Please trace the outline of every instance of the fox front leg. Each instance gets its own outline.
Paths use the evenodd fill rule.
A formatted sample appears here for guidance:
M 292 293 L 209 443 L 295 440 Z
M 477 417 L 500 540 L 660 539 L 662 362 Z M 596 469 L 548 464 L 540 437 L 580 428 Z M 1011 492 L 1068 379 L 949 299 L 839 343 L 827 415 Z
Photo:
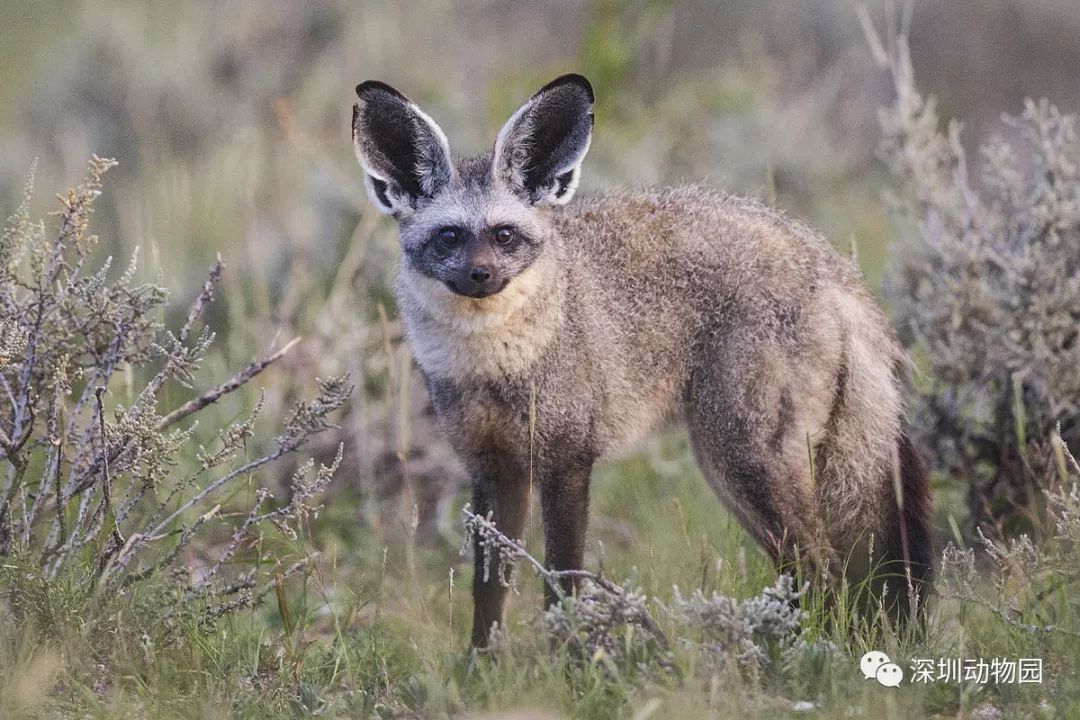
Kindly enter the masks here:
M 543 478 L 541 486 L 541 500 L 545 537 L 545 563 L 548 568 L 555 571 L 582 570 L 588 512 L 589 481 L 592 462 L 590 458 L 568 462 L 547 477 Z M 557 604 L 561 598 L 576 592 L 579 578 L 563 577 L 558 588 L 545 584 L 545 608 Z
M 497 547 L 484 547 L 481 539 L 477 535 L 474 539 L 474 577 L 473 581 L 474 615 L 471 643 L 473 647 L 482 648 L 487 647 L 493 627 L 503 625 L 505 604 L 508 588 L 503 584 L 500 572 L 502 557 Z M 522 535 L 529 502 L 529 487 L 527 479 L 513 473 L 497 477 L 482 475 L 474 481 L 473 505 L 475 514 L 485 517 L 489 515 L 498 530 L 511 539 L 519 539 Z

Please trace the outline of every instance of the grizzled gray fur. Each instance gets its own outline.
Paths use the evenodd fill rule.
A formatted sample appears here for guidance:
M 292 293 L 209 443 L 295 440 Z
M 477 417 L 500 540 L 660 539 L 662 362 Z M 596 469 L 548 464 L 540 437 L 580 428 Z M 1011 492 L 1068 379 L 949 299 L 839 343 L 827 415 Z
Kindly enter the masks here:
M 755 202 L 697 186 L 615 192 L 570 205 L 593 129 L 593 89 L 582 76 L 568 74 L 543 87 L 508 120 L 489 154 L 470 160 L 456 160 L 436 123 L 396 90 L 376 81 L 360 84 L 353 122 L 354 145 L 373 204 L 396 219 L 403 251 L 397 294 L 409 340 L 443 427 L 474 481 L 474 508 L 513 538 L 521 534 L 532 487 L 540 492 L 549 567 L 580 569 L 584 551 L 590 472 L 593 464 L 670 420 L 686 423 L 700 468 L 720 498 L 779 565 L 790 570 L 796 562 L 815 574 L 859 580 L 878 562 L 891 562 L 888 602 L 899 606 L 910 576 L 915 587 L 929 573 L 926 476 L 902 430 L 901 380 L 906 361 L 887 322 L 853 268 L 819 234 Z M 477 566 L 473 644 L 484 646 L 493 623 L 502 623 L 506 588 Z

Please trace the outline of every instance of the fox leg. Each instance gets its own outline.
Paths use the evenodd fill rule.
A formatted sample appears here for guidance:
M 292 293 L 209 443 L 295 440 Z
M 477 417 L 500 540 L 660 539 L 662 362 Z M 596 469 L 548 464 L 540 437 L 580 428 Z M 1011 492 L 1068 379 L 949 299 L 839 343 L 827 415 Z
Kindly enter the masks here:
M 750 457 L 730 458 L 716 455 L 708 443 L 695 440 L 694 447 L 704 474 L 722 501 L 748 532 L 771 557 L 780 571 L 798 574 L 806 578 L 836 571 L 833 553 L 820 530 L 813 495 L 802 492 L 800 479 L 790 475 L 766 460 Z
M 589 479 L 592 462 L 591 458 L 573 458 L 572 453 L 570 459 L 563 455 L 558 472 L 549 474 L 541 480 L 541 499 L 545 536 L 545 564 L 550 569 L 558 571 L 582 570 L 588 510 Z M 561 592 L 564 596 L 574 593 L 578 585 L 577 578 L 563 577 L 560 581 L 558 590 L 549 584 L 545 586 L 545 607 L 558 604 Z
M 498 480 L 484 475 L 475 481 L 473 499 L 474 513 L 483 516 L 490 515 L 497 529 L 511 539 L 519 539 L 522 534 L 529 504 L 530 490 L 527 476 L 516 473 L 499 474 Z M 474 541 L 474 577 L 473 581 L 474 619 L 471 642 L 473 646 L 482 648 L 487 646 L 493 625 L 502 625 L 504 621 L 504 609 L 508 589 L 502 582 L 500 576 L 501 553 L 494 547 L 485 548 L 477 537 Z
M 814 473 L 808 441 L 827 419 L 829 406 L 816 398 L 820 395 L 791 387 L 791 377 L 802 377 L 804 386 L 812 382 L 811 373 L 784 372 L 773 353 L 760 352 L 752 362 L 727 357 L 719 347 L 714 355 L 693 374 L 687 389 L 687 424 L 697 460 L 710 485 L 743 526 L 772 557 L 780 569 L 810 577 L 835 574 L 840 566 L 826 536 L 814 487 Z

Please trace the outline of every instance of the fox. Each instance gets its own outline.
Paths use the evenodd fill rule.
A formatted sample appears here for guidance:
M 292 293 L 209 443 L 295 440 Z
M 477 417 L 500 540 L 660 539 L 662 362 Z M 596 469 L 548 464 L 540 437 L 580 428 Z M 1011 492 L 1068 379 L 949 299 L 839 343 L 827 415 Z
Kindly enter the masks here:
M 392 86 L 371 79 L 358 85 L 352 119 L 353 145 L 371 204 L 395 220 L 401 249 L 395 293 L 406 336 L 443 432 L 472 480 L 472 511 L 488 518 L 510 539 L 523 534 L 534 487 L 538 491 L 544 534 L 544 563 L 558 579 L 544 583 L 547 606 L 575 591 L 585 554 L 591 470 L 599 461 L 626 450 L 659 427 L 682 422 L 698 466 L 716 495 L 783 572 L 800 571 L 833 585 L 842 577 L 858 582 L 887 564 L 889 580 L 876 585 L 877 603 L 906 618 L 903 598 L 926 583 L 931 571 L 928 476 L 905 430 L 903 391 L 909 360 L 855 266 L 818 233 L 769 206 L 699 184 L 605 192 L 573 203 L 594 127 L 594 89 L 584 76 L 568 73 L 539 88 L 503 125 L 489 151 L 470 159 L 453 155 L 443 130 L 420 108 Z M 504 620 L 507 588 L 495 572 L 484 572 L 485 553 L 475 539 L 472 646 L 485 649 Z

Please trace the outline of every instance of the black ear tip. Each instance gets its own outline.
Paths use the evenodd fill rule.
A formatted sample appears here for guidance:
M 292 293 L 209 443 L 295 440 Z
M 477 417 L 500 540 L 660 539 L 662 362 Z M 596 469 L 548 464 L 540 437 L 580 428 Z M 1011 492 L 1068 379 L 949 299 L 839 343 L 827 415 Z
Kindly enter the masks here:
M 375 80 L 368 80 L 357 85 L 355 89 L 357 96 L 364 100 L 365 94 L 376 93 L 387 93 L 402 100 L 408 100 L 404 95 L 389 85 L 383 82 Z
M 583 75 L 572 73 L 563 75 L 548 83 L 536 93 L 538 95 L 545 92 L 568 85 L 576 87 L 585 93 L 590 104 L 595 103 L 595 96 L 592 85 Z

